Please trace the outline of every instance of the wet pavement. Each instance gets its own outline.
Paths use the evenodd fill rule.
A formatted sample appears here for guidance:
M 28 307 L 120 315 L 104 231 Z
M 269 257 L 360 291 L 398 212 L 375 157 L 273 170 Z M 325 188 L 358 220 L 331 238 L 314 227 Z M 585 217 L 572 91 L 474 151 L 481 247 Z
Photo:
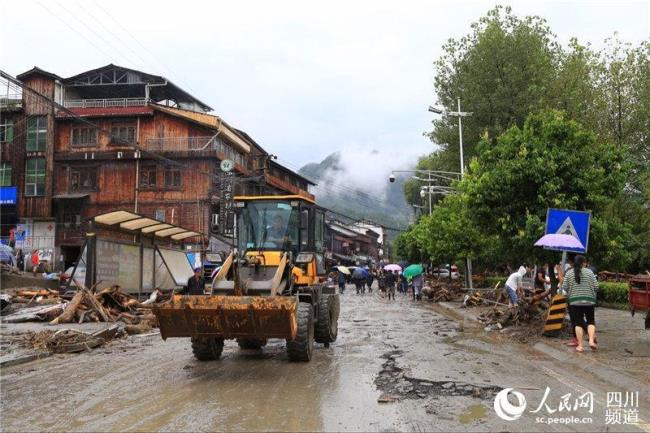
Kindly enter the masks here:
M 327 348 L 317 344 L 311 363 L 288 363 L 283 341 L 273 340 L 261 351 L 240 350 L 234 341 L 228 341 L 221 361 L 199 362 L 193 358 L 188 339 L 161 340 L 159 336 L 133 336 L 81 355 L 60 355 L 1 370 L 2 431 L 82 430 L 89 431 L 485 431 L 650 431 L 644 419 L 650 418 L 648 383 L 640 380 L 638 389 L 622 389 L 599 375 L 553 359 L 526 345 L 510 343 L 482 331 L 481 327 L 445 316 L 442 309 L 429 303 L 416 303 L 398 294 L 396 302 L 380 298 L 376 292 L 359 297 L 348 289 L 342 298 L 338 341 Z M 605 425 L 606 393 L 612 391 L 639 391 L 639 425 Z M 493 410 L 494 396 L 504 388 L 512 388 L 524 394 L 529 406 L 517 421 L 502 421 Z M 557 411 L 562 397 L 570 393 L 573 400 L 590 391 L 594 394 L 593 410 Z M 558 417 L 591 417 L 591 424 L 545 424 Z M 541 403 L 547 386 L 550 390 L 546 407 L 531 414 Z

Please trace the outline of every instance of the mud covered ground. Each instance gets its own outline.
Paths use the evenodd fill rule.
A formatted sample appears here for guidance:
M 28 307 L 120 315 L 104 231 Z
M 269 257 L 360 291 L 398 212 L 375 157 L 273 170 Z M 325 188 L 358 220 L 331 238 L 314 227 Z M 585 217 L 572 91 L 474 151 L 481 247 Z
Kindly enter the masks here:
M 404 431 L 606 431 L 628 431 L 632 426 L 605 426 L 605 398 L 607 391 L 626 391 L 595 374 L 556 361 L 525 345 L 494 340 L 479 327 L 447 317 L 431 303 L 417 303 L 399 295 L 394 302 L 382 299 L 375 293 L 359 297 L 349 290 L 343 295 L 338 341 L 327 348 L 317 344 L 311 363 L 288 363 L 283 341 L 272 341 L 261 351 L 241 351 L 235 342 L 227 342 L 221 361 L 199 362 L 193 358 L 188 339 L 161 340 L 159 336 L 129 337 L 88 353 L 56 356 L 1 370 L 1 427 L 3 431 L 79 430 L 84 431 Z M 557 409 L 561 395 L 594 392 L 593 422 L 587 425 L 550 425 L 536 422 L 536 414 L 527 413 L 540 404 L 547 385 L 552 390 L 547 402 Z M 494 397 L 502 388 L 514 388 L 525 394 L 529 407 L 520 419 L 508 422 L 498 418 L 493 408 Z M 647 385 L 640 383 L 640 418 L 650 418 Z

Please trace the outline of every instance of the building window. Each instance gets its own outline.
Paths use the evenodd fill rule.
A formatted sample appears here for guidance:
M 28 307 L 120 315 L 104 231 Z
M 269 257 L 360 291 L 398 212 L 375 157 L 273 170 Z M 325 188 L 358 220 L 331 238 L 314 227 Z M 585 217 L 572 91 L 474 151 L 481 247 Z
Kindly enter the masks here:
M 12 165 L 6 162 L 2 162 L 1 164 L 0 162 L 0 186 L 11 186 L 12 184 Z
M 164 173 L 165 183 L 165 187 L 172 188 L 181 187 L 181 173 L 179 169 L 173 168 L 166 168 Z
M 154 214 L 154 218 L 157 220 L 161 221 L 165 221 L 165 209 L 156 209 Z
M 25 173 L 25 189 L 24 196 L 41 196 L 45 195 L 46 158 L 30 158 L 26 160 Z
M 13 129 L 14 125 L 13 124 L 13 120 L 6 120 L 0 124 L 0 142 L 7 142 L 12 143 L 14 135 Z
M 97 146 L 97 133 L 96 128 L 90 127 L 80 127 L 78 128 L 72 128 L 71 133 L 71 145 L 74 146 L 84 147 L 85 146 Z
M 45 151 L 47 142 L 47 116 L 34 116 L 27 119 L 27 130 L 26 151 L 39 152 Z
M 70 192 L 87 191 L 93 191 L 97 190 L 97 175 L 98 167 L 83 167 L 81 168 L 72 168 L 70 172 Z
M 64 213 L 63 216 L 63 222 L 64 228 L 80 228 L 81 224 L 81 215 L 77 213 Z
M 129 145 L 136 143 L 135 136 L 136 126 L 132 123 L 114 123 L 111 127 L 111 144 L 118 144 L 116 145 L 125 144 Z
M 143 188 L 151 188 L 156 186 L 157 182 L 157 173 L 156 166 L 144 166 L 141 170 L 139 186 Z

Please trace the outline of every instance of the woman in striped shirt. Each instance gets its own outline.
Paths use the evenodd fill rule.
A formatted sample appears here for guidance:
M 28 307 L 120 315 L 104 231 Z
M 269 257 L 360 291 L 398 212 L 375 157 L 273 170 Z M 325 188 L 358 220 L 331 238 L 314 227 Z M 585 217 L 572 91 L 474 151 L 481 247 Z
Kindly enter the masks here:
M 597 350 L 596 338 L 595 315 L 596 295 L 598 284 L 595 276 L 591 270 L 586 267 L 586 258 L 581 255 L 577 255 L 574 261 L 575 263 L 573 268 L 568 270 L 562 281 L 562 289 L 567 292 L 569 305 L 572 310 L 575 320 L 575 333 L 578 343 L 575 351 L 584 352 L 583 343 L 584 330 L 586 329 L 588 335 L 590 349 Z

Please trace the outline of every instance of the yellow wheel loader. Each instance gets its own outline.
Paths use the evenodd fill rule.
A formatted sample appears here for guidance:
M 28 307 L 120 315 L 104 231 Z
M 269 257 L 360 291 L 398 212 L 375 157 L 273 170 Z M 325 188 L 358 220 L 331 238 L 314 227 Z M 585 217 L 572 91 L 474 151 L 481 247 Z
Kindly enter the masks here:
M 194 356 L 201 361 L 220 358 L 225 339 L 236 339 L 240 347 L 246 349 L 263 347 L 269 338 L 285 339 L 289 361 L 310 361 L 315 341 L 329 346 L 337 338 L 340 303 L 336 287 L 323 284 L 325 273 L 324 252 L 324 210 L 308 199 L 300 196 L 259 196 L 255 197 L 235 197 L 237 246 L 229 256 L 211 283 L 211 295 L 174 295 L 170 302 L 154 308 L 154 313 L 158 319 L 162 338 L 177 337 L 190 337 Z

